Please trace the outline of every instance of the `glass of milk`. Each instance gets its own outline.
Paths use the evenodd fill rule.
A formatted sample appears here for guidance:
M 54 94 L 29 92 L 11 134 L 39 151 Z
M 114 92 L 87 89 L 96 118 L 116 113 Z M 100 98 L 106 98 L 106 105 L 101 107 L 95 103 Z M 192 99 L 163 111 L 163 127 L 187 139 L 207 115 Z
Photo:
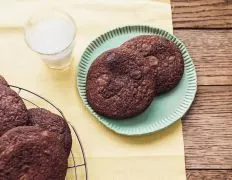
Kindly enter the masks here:
M 76 25 L 74 19 L 67 13 L 59 10 L 51 9 L 46 9 L 39 12 L 33 15 L 27 22 L 24 29 L 25 40 L 27 44 L 32 50 L 40 55 L 42 59 L 48 67 L 55 69 L 63 69 L 67 68 L 71 65 L 72 61 L 72 52 L 74 47 L 76 34 Z

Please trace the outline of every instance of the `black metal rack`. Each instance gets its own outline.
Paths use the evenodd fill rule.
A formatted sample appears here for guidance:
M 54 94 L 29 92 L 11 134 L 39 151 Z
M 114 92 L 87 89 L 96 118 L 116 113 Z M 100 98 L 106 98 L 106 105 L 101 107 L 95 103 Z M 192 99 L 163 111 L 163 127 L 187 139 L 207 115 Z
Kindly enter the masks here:
M 72 136 L 73 142 L 77 142 L 81 152 L 82 163 L 78 163 L 74 155 L 74 154 L 73 150 L 71 150 L 69 159 L 70 158 L 71 158 L 72 164 L 68 166 L 68 171 L 71 170 L 72 170 L 75 177 L 75 180 L 82 180 L 78 178 L 78 168 L 84 167 L 84 176 L 85 180 L 88 180 L 88 171 L 87 167 L 86 158 L 85 154 L 84 149 L 79 136 L 75 128 L 71 123 L 67 121 L 70 127 L 71 133 L 72 131 Z M 28 103 L 34 107 L 43 108 L 38 105 L 30 100 L 28 99 L 30 98 L 24 97 L 27 95 L 21 96 L 22 92 L 27 93 L 34 96 L 38 97 L 38 98 L 46 103 L 47 103 L 59 113 L 63 118 L 67 120 L 64 115 L 62 111 L 56 106 L 51 102 L 45 98 L 35 93 L 23 88 L 17 86 L 11 85 L 9 86 L 13 89 L 14 89 L 23 100 Z M 75 140 L 77 141 L 74 141 Z

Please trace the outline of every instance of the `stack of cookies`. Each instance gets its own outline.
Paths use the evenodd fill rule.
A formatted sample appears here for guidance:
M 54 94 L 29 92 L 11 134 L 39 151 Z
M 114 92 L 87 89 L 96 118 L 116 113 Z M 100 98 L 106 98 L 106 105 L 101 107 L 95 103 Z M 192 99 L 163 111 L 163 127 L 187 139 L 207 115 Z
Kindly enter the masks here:
M 88 72 L 86 84 L 86 88 L 87 100 L 94 111 L 103 116 L 113 119 L 124 119 L 136 116 L 145 111 L 153 101 L 154 97 L 170 91 L 178 85 L 184 73 L 184 59 L 179 49 L 175 43 L 163 37 L 152 35 L 142 35 L 131 39 L 122 44 L 120 47 L 104 52 L 94 60 Z
M 65 119 L 45 109 L 39 108 L 27 109 L 21 97 L 9 87 L 7 81 L 0 75 L 0 179 L 3 180 L 46 180 L 64 180 L 66 175 L 67 167 L 67 160 L 71 149 L 72 141 L 70 129 Z

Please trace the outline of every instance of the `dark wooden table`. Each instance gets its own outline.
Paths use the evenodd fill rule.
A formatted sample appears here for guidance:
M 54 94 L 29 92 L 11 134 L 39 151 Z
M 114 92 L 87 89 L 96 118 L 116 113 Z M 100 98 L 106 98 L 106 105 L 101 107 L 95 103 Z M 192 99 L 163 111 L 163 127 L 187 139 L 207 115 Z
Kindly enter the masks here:
M 184 118 L 184 125 L 183 129 L 184 133 L 185 153 L 186 160 L 187 180 L 232 180 L 232 0 L 172 0 L 172 7 L 174 28 L 174 32 L 187 46 L 191 54 L 196 66 L 198 77 L 198 91 L 196 99 L 189 113 Z

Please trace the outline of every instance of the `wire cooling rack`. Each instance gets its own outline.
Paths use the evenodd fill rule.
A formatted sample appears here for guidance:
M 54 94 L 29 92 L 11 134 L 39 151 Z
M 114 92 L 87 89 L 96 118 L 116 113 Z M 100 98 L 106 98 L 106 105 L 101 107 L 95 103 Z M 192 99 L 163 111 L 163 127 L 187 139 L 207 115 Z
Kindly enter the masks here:
M 71 149 L 69 160 L 67 173 L 66 180 L 77 180 L 88 180 L 88 172 L 85 154 L 80 138 L 76 130 L 73 125 L 69 122 L 67 121 L 69 125 L 72 135 L 72 139 L 73 143 L 72 150 Z M 65 119 L 66 119 L 62 111 L 56 106 L 51 102 L 45 98 L 35 93 L 20 87 L 12 85 L 10 85 L 11 88 L 17 92 L 19 96 L 23 99 L 27 107 L 30 108 L 36 107 L 39 108 L 45 108 L 61 116 Z M 74 150 L 75 147 L 75 152 Z

